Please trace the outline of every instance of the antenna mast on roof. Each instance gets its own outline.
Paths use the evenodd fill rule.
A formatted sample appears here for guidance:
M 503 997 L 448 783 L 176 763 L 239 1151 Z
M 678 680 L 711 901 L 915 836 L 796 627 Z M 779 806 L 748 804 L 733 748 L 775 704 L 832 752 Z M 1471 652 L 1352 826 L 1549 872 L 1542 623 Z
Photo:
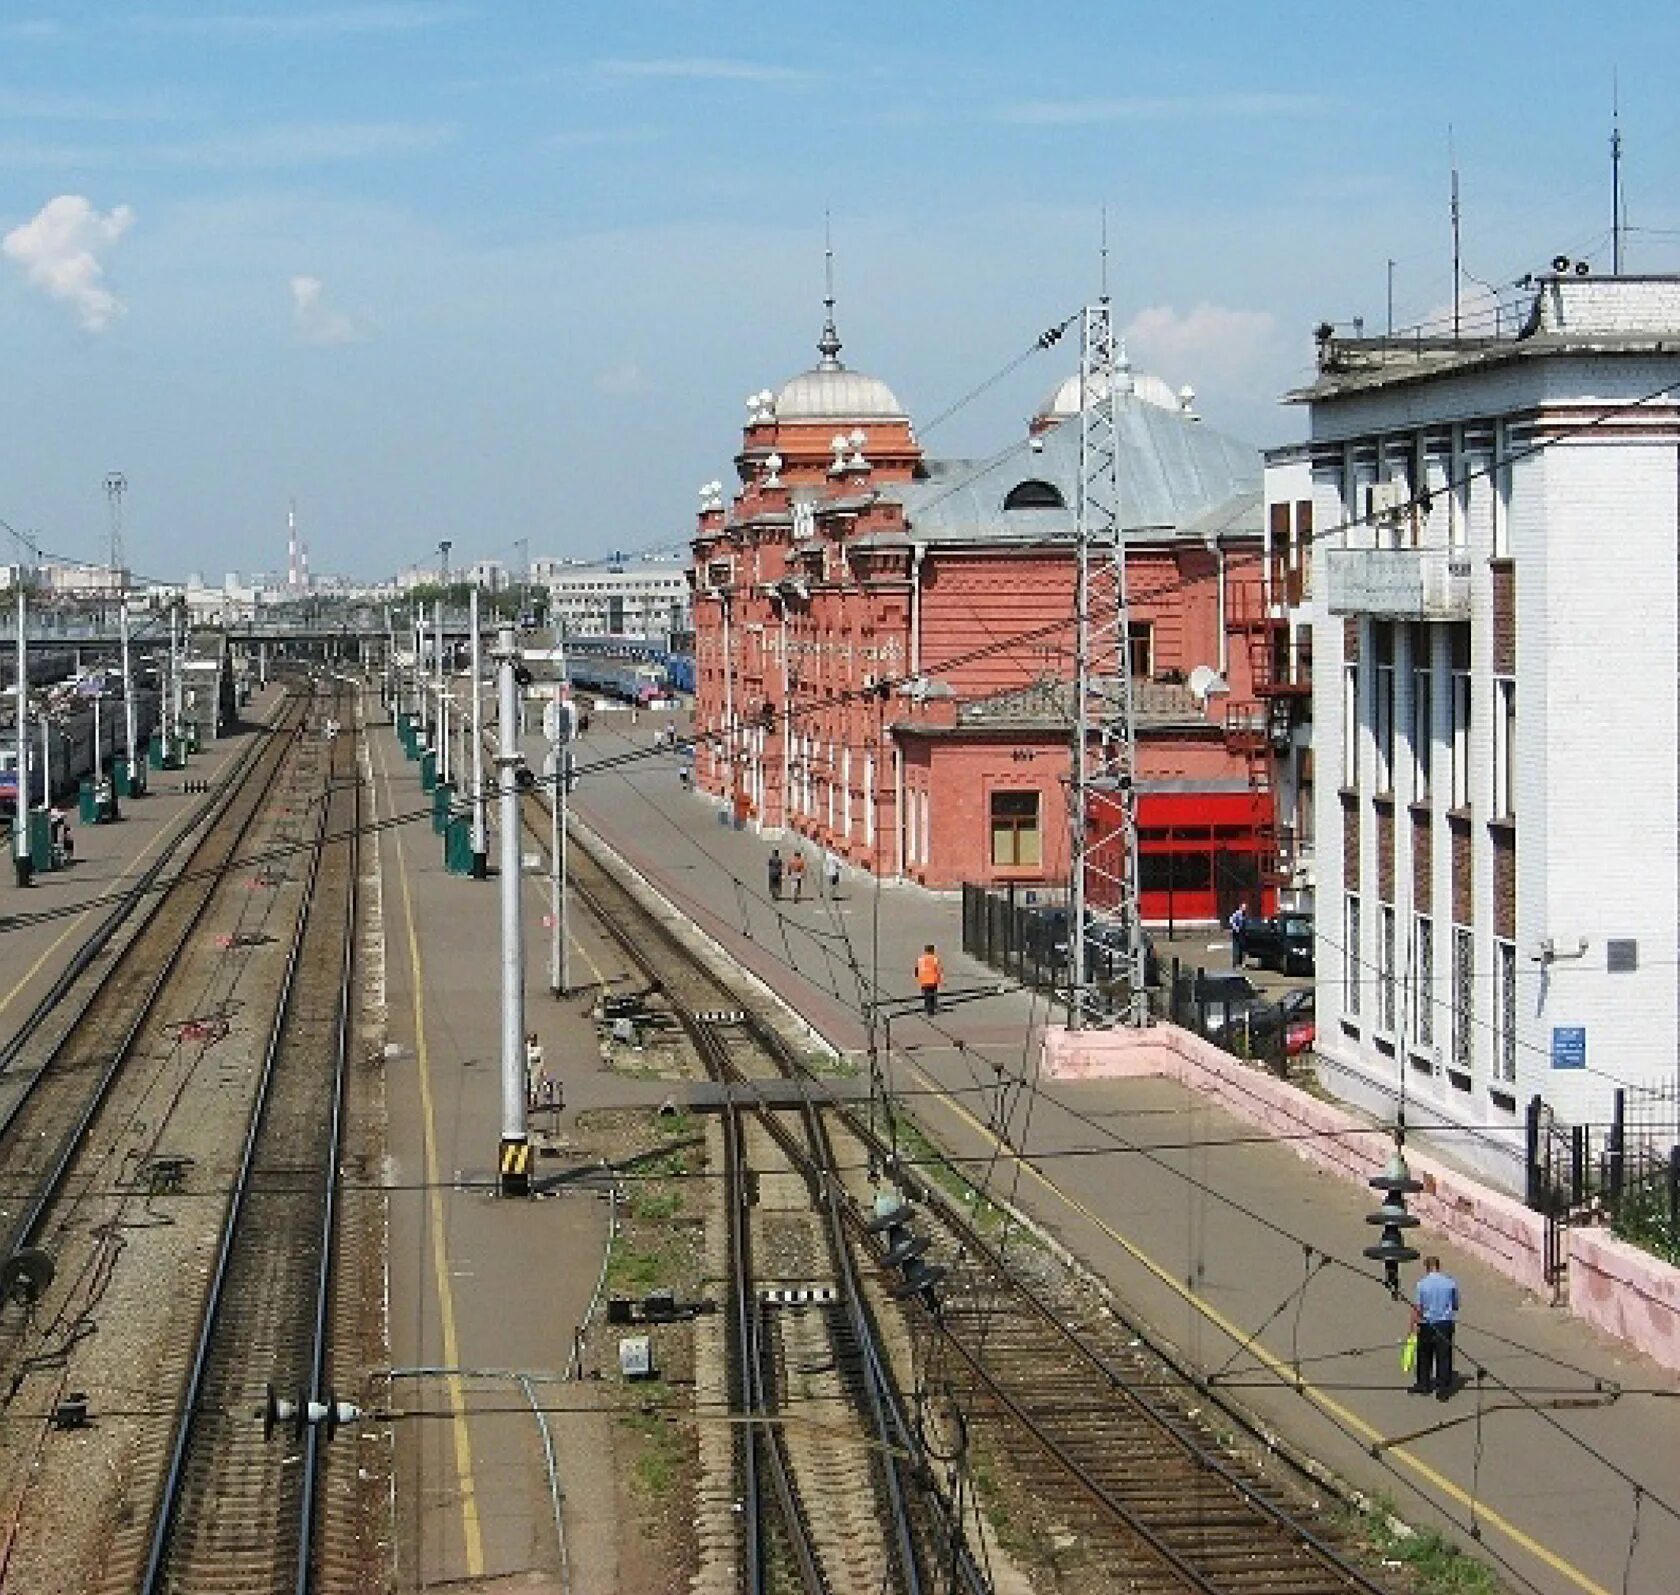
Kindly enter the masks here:
M 1101 207 L 1101 242 L 1100 246 L 1101 268 L 1100 272 L 1101 302 L 1106 305 L 1109 301 L 1108 267 L 1109 263 L 1107 216 L 1106 203 Z
M 1622 144 L 1619 122 L 1619 85 L 1616 74 L 1613 70 L 1613 102 L 1612 131 L 1610 143 L 1612 171 L 1612 270 L 1614 275 L 1621 275 L 1623 261 L 1623 226 L 1620 175 Z
M 1454 146 L 1452 126 L 1449 122 L 1448 132 L 1451 173 L 1450 212 L 1452 244 L 1453 337 L 1456 341 L 1460 333 L 1461 265 L 1459 174 Z

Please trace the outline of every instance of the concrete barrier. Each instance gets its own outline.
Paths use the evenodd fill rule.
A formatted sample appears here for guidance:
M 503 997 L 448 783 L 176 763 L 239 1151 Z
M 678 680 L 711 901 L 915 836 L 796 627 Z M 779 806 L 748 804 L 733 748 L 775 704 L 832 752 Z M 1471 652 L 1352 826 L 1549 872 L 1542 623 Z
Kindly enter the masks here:
M 1217 1100 L 1237 1117 L 1272 1131 L 1303 1160 L 1360 1185 L 1387 1164 L 1392 1132 L 1229 1055 L 1216 1045 L 1174 1025 L 1160 1024 L 1141 1031 L 1072 1031 L 1053 1026 L 1046 1032 L 1044 1074 L 1063 1081 L 1162 1075 Z M 1680 1368 L 1680 1271 L 1594 1228 L 1567 1231 L 1570 1311 L 1594 1326 L 1629 1343 L 1669 1368 Z M 1408 1152 L 1408 1164 L 1425 1189 L 1411 1203 L 1412 1211 L 1450 1242 L 1531 1291 L 1546 1295 L 1544 1219 L 1518 1201 L 1420 1152 Z

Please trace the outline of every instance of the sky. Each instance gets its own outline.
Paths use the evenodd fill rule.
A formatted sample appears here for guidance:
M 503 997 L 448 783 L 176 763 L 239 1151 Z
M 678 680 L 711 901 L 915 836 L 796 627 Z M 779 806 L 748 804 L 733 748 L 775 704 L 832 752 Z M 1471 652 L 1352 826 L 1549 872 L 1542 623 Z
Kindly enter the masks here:
M 843 360 L 884 380 L 923 424 L 997 375 L 1100 290 L 1105 212 L 1109 291 L 1135 367 L 1193 387 L 1206 422 L 1262 447 L 1300 436 L 1304 418 L 1279 396 L 1310 376 L 1316 323 L 1385 323 L 1391 260 L 1396 324 L 1439 316 L 1451 304 L 1450 169 L 1459 167 L 1466 301 L 1565 254 L 1609 269 L 1611 105 L 1620 99 L 1629 270 L 1680 270 L 1680 112 L 1671 91 L 1680 13 L 1671 3 L 1281 4 L 992 3 L 737 6 L 728 0 L 272 0 L 264 6 L 164 0 L 4 0 L 0 29 L 0 519 L 68 558 L 99 559 L 108 535 L 107 472 L 122 471 L 128 563 L 144 577 L 284 569 L 286 507 L 294 498 L 316 569 L 372 578 L 432 560 L 447 537 L 454 562 L 544 554 L 591 558 L 686 541 L 701 482 L 730 478 L 747 396 L 811 365 L 822 318 L 825 212 L 830 215 Z M 922 437 L 938 455 L 987 455 L 1004 446 L 1077 359 L 1068 343 L 1028 359 Z

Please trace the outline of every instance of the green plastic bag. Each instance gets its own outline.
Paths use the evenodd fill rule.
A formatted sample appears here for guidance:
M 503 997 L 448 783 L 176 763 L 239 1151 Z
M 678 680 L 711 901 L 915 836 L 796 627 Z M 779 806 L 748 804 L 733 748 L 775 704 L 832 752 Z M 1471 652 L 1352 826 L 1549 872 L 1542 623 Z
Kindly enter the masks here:
M 1413 1329 L 1402 1342 L 1400 1354 L 1400 1362 L 1401 1370 L 1406 1373 L 1412 1373 L 1415 1367 L 1417 1350 L 1417 1332 Z

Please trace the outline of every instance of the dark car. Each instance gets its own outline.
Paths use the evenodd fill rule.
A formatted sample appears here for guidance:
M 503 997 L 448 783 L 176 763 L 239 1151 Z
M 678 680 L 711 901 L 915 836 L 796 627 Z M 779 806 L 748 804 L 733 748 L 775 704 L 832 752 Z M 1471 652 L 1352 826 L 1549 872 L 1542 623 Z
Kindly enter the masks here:
M 1120 926 L 1093 917 L 1088 912 L 1086 927 L 1087 981 L 1100 982 L 1113 979 L 1126 950 Z M 1069 932 L 1070 920 L 1066 908 L 1056 907 L 1044 911 L 1039 917 L 1051 957 L 1064 963 L 1070 960 Z M 1161 984 L 1160 961 L 1152 939 L 1146 930 L 1142 935 L 1145 986 L 1155 987 Z
M 1314 952 L 1314 922 L 1311 915 L 1297 913 L 1284 913 L 1268 918 L 1247 920 L 1237 935 L 1239 957 L 1243 962 L 1252 957 L 1263 968 L 1271 968 L 1285 974 L 1313 974 L 1315 969 Z
M 1240 1022 L 1245 1014 L 1264 1005 L 1260 992 L 1246 975 L 1238 971 L 1199 971 L 1195 978 L 1192 993 L 1198 1019 L 1208 1034 L 1216 1037 L 1229 1027 Z
M 1282 1055 L 1293 1057 L 1310 1049 L 1315 1041 L 1315 1005 L 1313 988 L 1305 987 L 1285 992 L 1278 1002 L 1260 1000 L 1239 1009 L 1217 1025 L 1210 1020 L 1209 1034 L 1222 1045 L 1244 1056 L 1265 1057 L 1278 1055 L 1280 1034 Z

